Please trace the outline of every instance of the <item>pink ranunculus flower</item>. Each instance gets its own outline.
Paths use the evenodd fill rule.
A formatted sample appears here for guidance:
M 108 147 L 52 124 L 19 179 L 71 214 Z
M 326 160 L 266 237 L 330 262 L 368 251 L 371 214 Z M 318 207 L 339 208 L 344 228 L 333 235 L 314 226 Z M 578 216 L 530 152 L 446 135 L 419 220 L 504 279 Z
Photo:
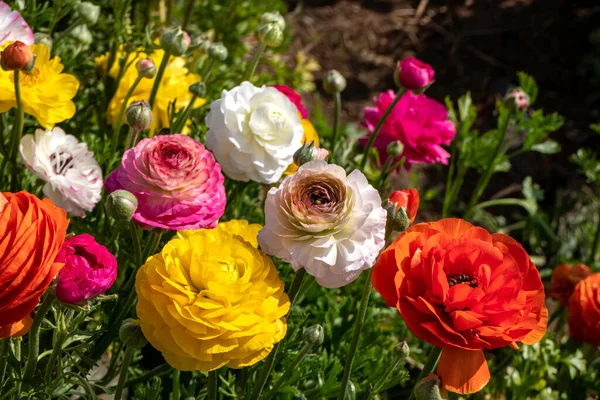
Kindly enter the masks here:
M 405 146 L 403 152 L 398 158 L 405 156 L 407 169 L 414 163 L 438 163 L 447 165 L 450 154 L 440 145 L 449 145 L 456 133 L 455 127 L 452 121 L 448 120 L 448 111 L 443 105 L 423 94 L 414 94 L 410 92 L 406 92 L 396 105 L 386 120 L 373 145 L 378 150 L 382 163 L 387 159 L 386 147 L 392 142 L 399 141 Z M 395 95 L 393 91 L 388 91 L 380 94 L 379 99 L 375 98 L 376 107 L 364 107 L 364 125 L 372 132 L 385 111 L 394 99 Z M 361 144 L 365 145 L 369 136 L 360 139 Z
M 434 81 L 435 71 L 430 65 L 421 61 L 414 57 L 409 57 L 399 62 L 397 68 L 397 83 L 406 89 L 416 91 L 424 89 L 431 85 Z
M 199 142 L 187 136 L 179 134 L 170 134 L 141 140 L 136 147 L 126 151 L 122 159 L 122 164 L 110 174 L 105 183 L 105 187 L 108 193 L 121 189 L 127 190 L 136 196 L 139 205 L 132 218 L 145 229 L 160 228 L 172 230 L 188 230 L 216 227 L 218 220 L 224 213 L 226 202 L 226 197 L 220 165 L 216 162 L 212 154 Z
M 298 93 L 293 89 L 287 86 L 283 85 L 273 85 L 274 88 L 288 97 L 288 98 L 297 108 L 300 114 L 302 119 L 306 119 L 308 115 L 308 110 L 303 106 L 302 99 L 299 93 Z
M 110 289 L 117 276 L 117 260 L 106 248 L 95 241 L 94 237 L 88 234 L 81 234 L 70 238 L 65 241 L 57 257 L 55 262 L 64 263 L 64 267 L 59 272 L 57 277 L 56 296 L 61 302 L 69 304 L 78 304 L 94 298 Z
M 3 1 L 0 1 L 0 45 L 1 45 L 7 42 L 21 41 L 27 45 L 32 45 L 34 42 L 34 36 L 30 27 L 18 11 L 11 10 L 10 6 Z

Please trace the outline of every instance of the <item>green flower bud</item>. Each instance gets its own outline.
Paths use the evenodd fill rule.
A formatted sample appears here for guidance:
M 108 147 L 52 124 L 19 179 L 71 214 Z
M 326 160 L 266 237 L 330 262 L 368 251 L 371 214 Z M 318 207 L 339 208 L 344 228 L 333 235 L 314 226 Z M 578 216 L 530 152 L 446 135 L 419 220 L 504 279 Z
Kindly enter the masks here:
M 89 2 L 82 2 L 77 5 L 76 9 L 77 13 L 86 24 L 92 26 L 96 23 L 99 17 L 101 9 L 100 6 L 97 6 Z
M 189 91 L 195 96 L 201 98 L 205 96 L 206 92 L 206 85 L 202 82 L 196 82 L 189 87 Z
M 146 338 L 145 338 L 141 329 L 139 320 L 135 320 L 131 318 L 124 321 L 119 330 L 119 337 L 124 344 L 133 348 L 138 349 L 144 347 L 148 343 Z
M 323 82 L 323 87 L 326 92 L 330 94 L 334 94 L 342 92 L 346 87 L 346 81 L 343 75 L 336 70 L 329 70 L 325 76 Z
M 108 215 L 116 220 L 123 221 L 130 221 L 132 218 L 138 206 L 137 198 L 131 193 L 125 190 L 116 190 L 108 195 L 105 205 Z
M 447 391 L 441 387 L 441 381 L 438 376 L 434 374 L 430 374 L 430 375 L 418 382 L 414 390 L 416 400 L 447 400 L 448 396 Z M 457 368 L 461 368 L 458 365 Z
M 397 232 L 403 232 L 409 227 L 411 222 L 409 216 L 408 216 L 406 207 L 398 207 L 398 205 L 390 202 L 386 200 L 385 208 L 387 212 L 386 230 L 386 234 L 396 231 Z
M 391 143 L 386 147 L 386 151 L 389 156 L 393 158 L 395 158 L 399 156 L 403 153 L 404 148 L 403 144 L 399 141 L 395 141 Z
M 410 354 L 410 350 L 409 346 L 406 341 L 401 342 L 395 346 L 395 350 L 398 354 L 399 355 L 406 359 L 407 358 L 408 358 Z
M 35 44 L 42 44 L 46 46 L 50 50 L 52 49 L 53 43 L 53 42 L 50 36 L 44 33 L 35 33 L 34 36 L 34 40 Z
M 157 73 L 157 69 L 154 61 L 149 58 L 145 58 L 139 60 L 136 64 L 136 68 L 139 75 L 143 76 L 144 78 L 151 79 L 155 77 Z
M 314 141 L 312 141 L 306 144 L 305 144 L 296 151 L 293 156 L 293 161 L 298 167 L 308 162 L 316 160 L 324 160 L 328 157 L 329 153 L 326 149 L 320 148 L 315 145 Z
M 318 346 L 322 344 L 324 340 L 324 328 L 319 324 L 309 327 L 303 331 L 303 338 L 305 343 Z
M 257 32 L 257 36 L 260 41 L 265 45 L 269 47 L 276 47 L 282 43 L 283 37 L 283 29 L 279 23 L 275 22 L 269 22 L 258 27 Z
M 188 34 L 179 26 L 177 27 L 168 29 L 161 35 L 160 40 L 160 45 L 163 50 L 167 53 L 174 56 L 182 56 L 188 49 L 191 43 L 191 40 Z
M 126 113 L 126 117 L 127 123 L 131 128 L 137 131 L 142 131 L 148 129 L 152 122 L 153 118 L 152 111 L 148 103 L 142 100 L 131 103 L 127 109 Z
M 284 17 L 277 11 L 272 11 L 274 12 L 267 12 L 262 15 L 260 19 L 260 25 L 264 25 L 270 23 L 275 23 L 280 26 L 282 32 L 285 28 L 286 24 Z
M 217 42 L 209 45 L 208 49 L 208 53 L 210 57 L 215 59 L 219 61 L 223 61 L 227 58 L 228 54 L 228 50 L 227 49 L 222 42 Z
M 73 29 L 71 33 L 72 38 L 73 37 L 82 44 L 85 45 L 90 45 L 93 41 L 92 33 L 90 31 L 87 26 L 88 25 L 79 25 Z

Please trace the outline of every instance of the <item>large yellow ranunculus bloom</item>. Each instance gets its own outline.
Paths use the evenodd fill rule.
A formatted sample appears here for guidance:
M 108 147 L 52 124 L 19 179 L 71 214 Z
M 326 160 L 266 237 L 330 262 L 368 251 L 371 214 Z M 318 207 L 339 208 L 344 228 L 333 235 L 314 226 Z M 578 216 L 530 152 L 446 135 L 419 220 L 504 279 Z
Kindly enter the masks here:
M 150 127 L 151 132 L 170 127 L 169 109 L 171 103 L 175 104 L 175 110 L 179 111 L 188 106 L 193 96 L 189 91 L 190 85 L 201 80 L 200 76 L 190 72 L 186 66 L 186 59 L 179 57 L 171 57 L 160 84 L 153 109 L 153 121 Z M 107 112 L 108 122 L 114 126 L 117 122 L 118 115 L 126 94 L 134 82 L 138 75 L 135 65 L 138 60 L 148 57 L 145 53 L 129 54 L 126 65 L 130 65 L 122 76 L 115 94 L 109 104 Z M 142 79 L 134 91 L 128 102 L 128 105 L 135 101 L 149 100 L 150 95 L 155 78 L 150 79 Z M 163 50 L 157 49 L 149 56 L 155 63 L 158 69 L 164 54 Z M 96 57 L 96 63 L 104 72 L 107 67 L 107 55 Z M 119 69 L 118 62 L 114 62 L 109 71 L 109 75 L 114 78 L 118 77 Z M 198 98 L 194 104 L 194 108 L 201 107 L 207 100 Z M 125 53 L 119 53 L 117 59 Z
M 257 239 L 258 233 L 263 226 L 259 224 L 251 224 L 246 220 L 231 220 L 226 222 L 219 222 L 215 229 L 224 231 L 234 235 L 241 236 L 246 241 L 250 243 L 254 248 L 258 248 L 258 243 Z M 176 232 L 180 238 L 187 238 L 200 230 L 183 230 Z
M 310 142 L 310 141 L 314 141 L 316 146 L 320 146 L 320 142 L 318 134 L 315 129 L 311 122 L 307 119 L 302 119 L 301 124 L 304 130 L 304 136 L 302 140 L 303 145 Z M 288 175 L 294 174 L 297 171 L 298 167 L 295 163 L 291 163 L 283 174 Z
M 225 365 L 231 368 L 240 368 L 252 365 L 266 357 L 275 345 L 285 336 L 287 328 L 285 317 L 290 307 L 290 303 L 272 260 L 239 236 L 231 234 L 222 229 L 199 230 L 184 238 L 176 238 L 167 243 L 160 253 L 150 257 L 136 275 L 136 290 L 138 297 L 137 312 L 144 335 L 153 346 L 164 354 L 166 361 L 176 369 L 185 370 L 211 371 Z
M 71 118 L 75 114 L 76 108 L 72 100 L 79 88 L 79 82 L 73 75 L 62 73 L 64 67 L 60 62 L 60 57 L 50 58 L 50 49 L 41 43 L 29 46 L 36 57 L 34 68 L 28 72 L 21 71 L 19 81 L 24 112 L 35 117 L 40 125 L 47 129 L 51 129 L 55 124 Z M 14 84 L 14 72 L 0 69 L 0 114 L 5 112 L 16 106 L 16 100 Z

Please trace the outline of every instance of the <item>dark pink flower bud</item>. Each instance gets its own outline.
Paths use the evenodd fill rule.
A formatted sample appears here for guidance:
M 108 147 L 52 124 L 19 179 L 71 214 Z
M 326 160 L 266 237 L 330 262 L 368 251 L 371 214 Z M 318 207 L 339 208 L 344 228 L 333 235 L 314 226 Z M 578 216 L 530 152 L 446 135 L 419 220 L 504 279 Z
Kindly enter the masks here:
M 117 274 L 117 260 L 105 247 L 97 243 L 91 235 L 81 234 L 70 238 L 65 241 L 57 257 L 55 262 L 64 263 L 64 267 L 59 272 L 57 278 L 56 295 L 59 301 L 69 304 L 78 304 L 94 298 L 108 290 L 115 281 Z
M 507 105 L 519 111 L 523 111 L 529 108 L 530 102 L 529 96 L 520 88 L 513 88 L 506 94 L 505 99 Z
M 396 71 L 396 83 L 408 90 L 421 92 L 433 83 L 434 79 L 435 71 L 430 65 L 423 62 L 414 57 L 409 57 L 397 63 L 399 64 Z

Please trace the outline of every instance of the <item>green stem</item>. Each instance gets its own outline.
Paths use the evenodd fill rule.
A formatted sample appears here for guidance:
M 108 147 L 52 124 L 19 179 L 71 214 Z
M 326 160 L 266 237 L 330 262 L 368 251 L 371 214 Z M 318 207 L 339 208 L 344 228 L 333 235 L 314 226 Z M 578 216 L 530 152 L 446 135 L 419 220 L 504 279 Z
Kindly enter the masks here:
M 378 134 L 387 118 L 392 111 L 396 104 L 399 102 L 405 91 L 405 88 L 400 88 L 396 93 L 393 101 L 388 107 L 378 122 L 373 132 L 369 137 L 367 144 L 364 150 L 363 157 L 360 168 L 361 171 L 364 171 L 367 163 L 369 154 Z
M 165 52 L 162 59 L 154 82 L 151 91 L 149 102 L 150 109 L 153 110 L 153 108 L 158 90 L 165 71 L 169 61 L 170 55 L 166 52 Z
M 250 81 L 255 71 L 261 57 L 266 47 L 265 43 L 260 42 L 255 49 L 255 51 L 245 71 L 243 76 L 242 81 Z
M 188 2 L 185 8 L 184 15 L 184 20 L 182 24 L 182 30 L 185 30 L 186 27 L 189 22 L 191 17 L 193 13 L 193 6 L 195 2 L 195 0 L 188 0 Z
M 390 167 L 395 157 L 389 156 L 388 154 L 388 157 L 382 168 L 377 185 L 379 191 L 381 192 L 385 183 Z M 402 157 L 399 163 L 396 163 L 398 164 L 394 166 L 394 170 L 395 169 L 403 165 L 406 159 L 405 157 Z
M 277 343 L 269 355 L 265 360 L 253 390 L 250 396 L 250 400 L 258 400 L 262 392 L 272 370 L 279 347 L 279 343 Z M 290 304 L 290 308 L 287 314 L 286 319 L 290 315 L 301 285 L 307 271 L 303 268 L 296 272 L 294 279 L 291 284 L 288 294 Z
M 332 151 L 331 159 L 336 161 L 337 151 L 336 151 L 339 146 L 338 139 L 339 141 L 339 126 L 341 110 L 341 93 L 337 91 L 334 95 L 334 119 L 332 133 L 332 143 L 331 147 Z
M 136 268 L 139 268 L 142 264 L 143 260 L 142 259 L 142 252 L 138 231 L 138 227 L 136 223 L 132 220 L 130 222 L 130 229 L 134 245 L 135 252 L 135 256 Z
M 124 98 L 118 116 L 114 130 L 109 154 L 111 155 L 115 154 L 116 150 L 122 123 L 124 115 L 128 105 L 129 100 L 137 86 L 144 77 L 140 74 L 139 74 L 132 85 L 129 89 Z
M 139 383 L 148 382 L 152 377 L 157 376 L 162 376 L 167 374 L 171 371 L 172 367 L 167 363 L 161 365 L 138 377 L 128 380 L 125 385 L 127 387 L 132 387 Z
M 136 146 L 138 139 L 140 131 L 136 129 L 130 128 L 129 137 L 129 139 L 126 150 L 128 150 Z
M 369 270 L 365 282 L 361 299 L 361 303 L 355 323 L 349 351 L 346 359 L 340 391 L 338 398 L 338 400 L 345 400 L 355 355 L 357 349 L 361 331 L 367 311 L 372 286 L 371 279 L 371 274 L 372 270 Z
M 456 154 L 455 145 L 456 141 L 453 141 L 451 145 L 451 151 L 450 164 L 448 172 L 447 177 L 445 188 L 444 198 L 442 212 L 442 218 L 445 218 L 449 215 L 451 203 L 451 194 L 453 191 L 453 182 L 454 174 L 456 166 Z
M 598 219 L 598 225 L 597 225 L 591 250 L 590 255 L 588 259 L 588 265 L 592 265 L 595 261 L 599 245 L 600 245 L 600 208 L 599 206 Z
M 21 93 L 20 84 L 20 71 L 16 70 L 14 73 L 14 86 L 17 111 L 15 124 L 13 126 L 12 139 L 10 150 L 10 156 L 9 158 L 14 168 L 16 165 L 16 160 L 23 131 L 24 125 L 24 110 Z M 19 188 L 16 187 L 17 175 L 17 170 L 14 170 L 11 182 L 11 191 L 16 192 Z
M 265 395 L 265 399 L 269 399 L 273 397 L 273 396 L 277 391 L 279 387 L 283 384 L 295 369 L 295 368 L 309 352 L 310 352 L 314 345 L 313 343 L 306 343 L 301 350 L 292 363 L 288 366 L 284 372 L 276 382 L 271 390 Z
M 374 386 L 372 390 L 371 390 L 367 399 L 368 400 L 372 398 L 380 392 L 383 388 L 389 377 L 396 369 L 401 362 L 406 359 L 406 355 L 402 354 L 398 354 L 393 362 L 391 367 L 385 371 L 385 372 L 377 382 Z
M 176 369 L 174 369 L 173 374 L 173 389 L 172 393 L 173 393 L 171 400 L 179 400 L 180 398 L 180 371 Z
M 39 353 L 40 332 L 43 321 L 47 313 L 51 308 L 55 300 L 55 295 L 52 293 L 48 293 L 37 312 L 28 335 L 29 336 L 28 351 L 27 358 L 23 380 L 26 386 L 32 382 L 35 374 Z
M 218 370 L 209 371 L 208 376 L 208 395 L 207 399 L 210 400 L 217 400 L 218 386 L 219 375 Z
M 62 331 L 57 334 L 58 336 L 56 342 L 57 343 L 53 343 L 53 349 L 50 357 L 46 366 L 44 380 L 45 384 L 49 384 L 50 382 L 51 375 L 54 365 L 62 350 L 62 346 L 64 341 L 64 335 Z
M 202 76 L 203 81 L 205 84 L 206 85 L 210 76 L 210 74 L 215 63 L 215 59 L 213 58 L 211 58 L 209 62 L 204 71 L 203 71 L 201 76 Z
M 0 392 L 2 392 L 4 382 L 4 378 L 8 362 L 8 358 L 10 339 L 6 338 L 4 339 L 0 339 Z
M 422 370 L 417 379 L 417 383 L 424 378 L 434 371 L 436 367 L 439 360 L 441 354 L 442 348 L 436 347 L 434 346 L 431 351 L 425 364 Z M 414 388 L 410 395 L 409 400 L 413 400 L 415 397 L 415 393 Z
M 121 400 L 123 391 L 127 380 L 129 364 L 130 364 L 133 354 L 134 350 L 132 346 L 127 346 L 124 356 L 122 364 L 118 382 L 114 397 L 114 400 Z
M 53 46 L 55 46 L 78 26 L 82 23 L 81 18 L 77 18 L 69 27 L 62 32 L 57 35 L 56 39 L 53 40 Z
M 187 121 L 188 120 L 194 105 L 197 99 L 197 95 L 193 95 L 188 105 L 180 116 L 175 123 L 172 130 L 170 131 L 173 133 L 179 133 L 184 127 Z

